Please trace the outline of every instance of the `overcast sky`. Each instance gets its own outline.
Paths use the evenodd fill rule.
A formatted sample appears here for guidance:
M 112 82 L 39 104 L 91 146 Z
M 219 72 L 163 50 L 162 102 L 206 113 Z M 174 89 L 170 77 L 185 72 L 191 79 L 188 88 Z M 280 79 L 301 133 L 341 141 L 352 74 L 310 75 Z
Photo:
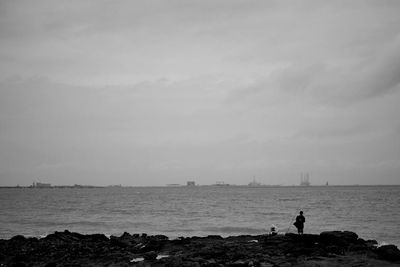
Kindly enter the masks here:
M 298 185 L 301 172 L 309 172 L 313 184 L 400 184 L 400 1 L 239 1 L 233 0 L 169 1 L 30 1 L 0 0 L 0 185 L 26 185 L 39 181 L 58 185 L 83 184 L 162 185 L 193 180 L 200 184 L 212 184 L 218 181 L 234 184 L 246 184 L 255 179 L 265 184 Z

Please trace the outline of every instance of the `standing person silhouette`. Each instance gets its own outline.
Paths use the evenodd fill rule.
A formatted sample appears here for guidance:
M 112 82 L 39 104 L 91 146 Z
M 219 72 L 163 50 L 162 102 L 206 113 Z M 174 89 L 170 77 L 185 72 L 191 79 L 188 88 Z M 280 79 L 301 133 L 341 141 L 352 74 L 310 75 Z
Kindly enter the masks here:
M 298 231 L 298 234 L 303 234 L 304 225 L 305 221 L 305 217 L 303 215 L 303 211 L 300 211 L 300 213 L 296 218 L 296 220 L 294 224 L 296 227 Z

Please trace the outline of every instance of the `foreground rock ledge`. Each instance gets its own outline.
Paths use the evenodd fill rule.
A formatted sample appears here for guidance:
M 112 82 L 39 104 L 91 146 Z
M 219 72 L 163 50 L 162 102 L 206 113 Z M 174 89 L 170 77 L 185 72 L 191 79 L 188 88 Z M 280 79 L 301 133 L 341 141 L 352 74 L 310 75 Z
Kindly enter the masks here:
M 311 234 L 306 234 L 299 236 L 295 234 L 277 235 L 246 235 L 223 238 L 219 236 L 191 237 L 169 240 L 166 236 L 160 235 L 151 236 L 125 233 L 119 237 L 112 236 L 108 238 L 101 234 L 84 235 L 67 231 L 57 232 L 41 239 L 16 236 L 8 240 L 0 240 L 0 266 L 165 266 L 328 266 L 400 266 L 400 251 L 396 246 L 392 245 L 377 247 L 377 242 L 373 240 L 364 240 L 360 238 L 354 232 L 340 231 L 323 232 L 319 235 Z

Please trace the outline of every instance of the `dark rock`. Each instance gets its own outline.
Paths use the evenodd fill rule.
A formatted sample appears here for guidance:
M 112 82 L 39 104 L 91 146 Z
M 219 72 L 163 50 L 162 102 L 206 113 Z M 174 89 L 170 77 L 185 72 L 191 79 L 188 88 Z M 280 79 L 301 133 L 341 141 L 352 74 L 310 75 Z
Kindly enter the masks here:
M 151 251 L 161 250 L 164 245 L 165 242 L 162 242 L 165 240 L 159 240 L 155 238 L 152 238 L 148 240 L 148 241 L 141 249 L 142 252 L 146 252 Z
M 191 243 L 191 239 L 189 238 L 180 237 L 177 239 L 175 239 L 171 241 L 173 244 L 178 245 L 183 245 Z
M 247 267 L 249 266 L 248 262 L 247 262 L 243 260 L 238 260 L 232 263 L 227 264 L 227 266 L 232 267 Z
M 314 245 L 319 243 L 320 242 L 320 238 L 319 235 L 311 234 L 305 234 L 301 235 L 298 235 L 297 237 L 297 241 L 303 243 L 310 245 Z
M 213 259 L 209 259 L 211 260 L 207 260 L 204 265 L 207 266 L 218 266 L 217 262 Z
M 17 253 L 12 259 L 13 262 L 20 263 L 28 262 L 29 260 L 29 259 L 28 255 L 27 255 L 23 253 L 20 253 L 23 251 L 21 251 L 17 248 L 18 249 Z
M 222 240 L 223 238 L 219 235 L 208 235 L 207 238 L 210 239 L 217 239 Z
M 93 235 L 88 235 L 87 238 L 91 240 L 89 241 L 96 242 L 107 242 L 109 241 L 109 237 L 108 239 L 104 234 L 91 234 Z
M 350 244 L 348 248 L 349 251 L 363 251 L 365 250 L 367 246 L 366 243 L 359 243 L 355 244 Z
M 154 260 L 156 259 L 158 254 L 154 251 L 150 251 L 146 253 L 143 256 L 144 259 L 147 260 Z
M 27 239 L 23 236 L 21 235 L 17 235 L 13 237 L 10 239 L 10 241 L 15 242 L 25 242 L 26 240 Z
M 11 267 L 26 267 L 26 264 L 22 262 L 18 262 L 11 264 Z
M 356 233 L 348 231 L 329 231 L 327 232 L 322 232 L 320 235 L 320 242 L 325 243 L 331 244 L 335 244 L 341 246 L 347 246 L 352 243 L 356 243 L 358 238 L 358 236 Z
M 169 238 L 167 236 L 163 235 L 155 235 L 154 238 L 158 240 L 169 240 Z
M 295 239 L 300 235 L 293 233 L 286 233 L 285 235 L 286 237 L 290 237 L 291 239 Z
M 223 266 L 358 266 L 383 266 L 400 261 L 400 251 L 393 245 L 376 248 L 376 241 L 359 239 L 355 233 L 335 231 L 331 232 L 324 232 L 319 235 L 306 234 L 302 235 L 292 234 L 271 236 L 267 235 L 252 236 L 248 235 L 234 236 L 224 238 L 217 235 L 212 235 L 205 237 L 184 237 L 170 241 L 165 235 L 150 236 L 145 234 L 136 234 L 132 235 L 126 232 L 119 237 L 113 236 L 109 239 L 101 234 L 86 235 L 65 231 L 51 234 L 42 239 L 34 239 L 16 236 L 8 240 L 0 240 L 0 266 L 132 266 Z M 145 260 L 138 262 L 129 262 L 137 257 Z M 169 255 L 158 260 L 157 255 Z
M 77 233 L 72 233 L 67 230 L 63 231 L 65 232 L 57 232 L 57 230 L 54 234 L 50 234 L 45 237 L 44 240 L 48 241 L 69 242 L 73 242 L 78 241 L 84 239 L 84 235 Z
M 130 246 L 131 246 L 131 242 L 130 241 L 119 237 L 111 236 L 110 237 L 110 243 L 112 244 L 120 247 L 123 248 Z
M 392 261 L 399 261 L 400 259 L 400 252 L 396 245 L 383 245 L 383 246 L 378 247 L 376 251 L 380 259 L 382 259 Z
M 194 254 L 196 256 L 200 256 L 204 258 L 205 259 L 209 259 L 220 258 L 226 256 L 227 254 L 228 249 L 225 247 L 218 245 L 214 244 L 216 243 L 210 243 L 212 244 L 207 244 L 202 248 L 195 251 Z M 236 252 L 239 253 L 239 251 Z
M 375 240 L 369 240 L 365 241 L 365 244 L 369 247 L 376 247 L 378 244 L 379 243 Z
M 345 248 L 341 246 L 332 245 L 328 245 L 324 247 L 326 252 L 329 254 L 344 255 L 345 253 L 346 248 L 345 250 Z
M 124 232 L 121 236 L 121 238 L 131 238 L 132 236 L 130 233 L 126 232 Z

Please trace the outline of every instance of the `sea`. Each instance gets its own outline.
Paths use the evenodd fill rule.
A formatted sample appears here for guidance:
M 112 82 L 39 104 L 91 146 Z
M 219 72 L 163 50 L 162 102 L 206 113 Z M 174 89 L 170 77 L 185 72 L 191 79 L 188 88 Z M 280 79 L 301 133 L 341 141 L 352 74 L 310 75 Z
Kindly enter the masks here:
M 91 188 L 0 188 L 0 239 L 8 239 L 16 235 L 43 237 L 54 232 L 67 230 L 86 234 L 99 233 L 118 236 L 125 232 L 151 235 L 160 234 L 173 238 L 195 236 L 220 235 L 224 237 L 235 235 L 258 235 L 268 233 L 272 225 L 276 226 L 281 233 L 297 232 L 293 224 L 296 215 L 302 210 L 306 219 L 304 233 L 318 234 L 324 231 L 343 230 L 356 232 L 360 238 L 377 240 L 379 244 L 391 244 L 400 245 L 400 186 L 356 186 L 260 187 L 238 186 L 181 186 L 179 187 L 115 187 Z

